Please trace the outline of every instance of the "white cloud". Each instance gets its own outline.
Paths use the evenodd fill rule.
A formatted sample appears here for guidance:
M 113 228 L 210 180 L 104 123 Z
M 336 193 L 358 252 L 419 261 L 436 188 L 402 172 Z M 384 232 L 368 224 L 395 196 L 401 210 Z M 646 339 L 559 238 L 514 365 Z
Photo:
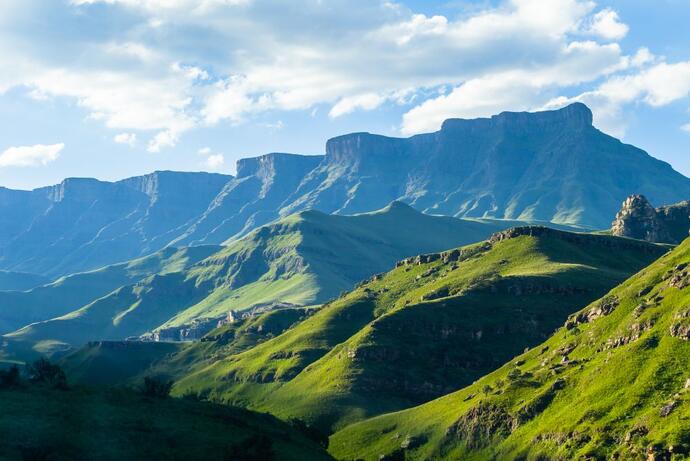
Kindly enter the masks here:
M 343 98 L 336 103 L 329 112 L 329 116 L 332 118 L 336 118 L 343 115 L 350 113 L 358 109 L 369 110 L 377 108 L 385 101 L 384 97 L 375 93 L 366 93 L 364 94 Z
M 149 142 L 147 147 L 147 151 L 153 153 L 158 153 L 163 149 L 169 147 L 174 147 L 179 141 L 179 133 L 173 130 L 168 129 L 158 132 Z
M 505 110 L 526 110 L 541 106 L 551 99 L 549 93 L 561 86 L 575 85 L 615 71 L 627 63 L 621 59 L 621 49 L 615 44 L 601 45 L 591 42 L 573 42 L 563 48 L 557 63 L 530 69 L 499 72 L 469 80 L 447 93 L 427 100 L 404 114 L 401 130 L 405 135 L 437 130 L 445 119 L 457 117 L 468 118 L 489 116 Z
M 629 28 L 626 24 L 622 23 L 617 12 L 609 8 L 607 8 L 594 15 L 586 29 L 587 33 L 609 40 L 621 40 L 627 35 Z
M 593 90 L 584 92 L 572 98 L 557 98 L 550 102 L 547 106 L 555 107 L 575 101 L 583 102 L 592 108 L 596 124 L 601 128 L 619 137 L 625 134 L 626 124 L 622 117 L 625 106 L 639 101 L 653 107 L 661 107 L 686 98 L 690 95 L 690 61 L 669 64 L 662 62 L 636 70 L 636 72 L 624 75 L 613 75 Z
M 211 154 L 212 150 L 208 147 L 203 147 L 198 150 L 198 154 L 201 155 L 205 156 Z
M 45 166 L 57 159 L 65 146 L 62 142 L 58 144 L 48 145 L 39 144 L 30 146 L 23 146 L 11 147 L 5 150 L 0 156 L 0 168 L 5 167 L 26 167 Z
M 116 135 L 115 135 L 113 139 L 116 143 L 122 144 L 126 144 L 132 147 L 136 144 L 137 136 L 135 133 L 120 133 Z
M 547 106 L 574 89 L 597 90 L 602 79 L 611 81 L 659 64 L 659 59 L 645 48 L 629 57 L 615 41 L 625 37 L 629 28 L 612 8 L 597 9 L 591 0 L 502 0 L 471 9 L 456 17 L 420 14 L 397 2 L 363 0 L 344 0 L 295 2 L 238 0 L 70 0 L 85 22 L 104 8 L 89 8 L 89 4 L 109 3 L 108 15 L 126 9 L 121 28 L 103 31 L 100 43 L 89 37 L 76 47 L 72 36 L 64 41 L 79 59 L 52 59 L 20 51 L 11 40 L 2 40 L 11 28 L 0 28 L 0 91 L 25 86 L 34 98 L 71 98 L 88 113 L 89 117 L 119 131 L 144 132 L 152 153 L 176 145 L 183 134 L 201 125 L 222 123 L 241 124 L 267 111 L 305 110 L 312 113 L 323 106 L 332 118 L 393 103 L 408 106 L 400 129 L 407 134 L 437 129 L 444 118 L 487 115 L 504 110 L 532 109 Z M 682 93 L 683 82 L 667 77 L 667 88 L 632 93 L 652 105 Z M 9 14 L 0 17 L 0 26 L 13 21 Z M 42 42 L 37 50 L 49 49 Z M 32 13 L 41 14 L 40 6 Z
M 686 124 L 682 126 L 681 127 L 681 128 L 683 131 L 690 132 L 690 123 Z
M 225 161 L 223 154 L 212 154 L 207 157 L 205 163 L 206 167 L 213 170 L 218 169 L 224 165 Z

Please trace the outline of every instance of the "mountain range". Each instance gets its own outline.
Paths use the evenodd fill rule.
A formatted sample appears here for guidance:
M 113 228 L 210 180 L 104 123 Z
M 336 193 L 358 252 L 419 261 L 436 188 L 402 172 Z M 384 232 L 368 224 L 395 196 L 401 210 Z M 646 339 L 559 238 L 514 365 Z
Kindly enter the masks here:
M 331 214 L 350 214 L 379 210 L 396 199 L 427 213 L 466 217 L 549 222 L 600 229 L 607 228 L 620 203 L 630 194 L 643 194 L 655 203 L 674 203 L 690 197 L 690 180 L 638 148 L 622 143 L 592 127 L 592 114 L 586 106 L 576 103 L 559 110 L 533 113 L 506 112 L 487 119 L 447 119 L 440 131 L 401 139 L 359 132 L 328 140 L 324 157 L 276 153 L 238 161 L 236 176 L 202 173 L 157 172 L 112 183 L 89 179 L 67 179 L 60 184 L 31 191 L 0 190 L 0 269 L 55 277 L 94 269 L 150 254 L 167 246 L 218 244 L 243 236 L 260 226 L 298 211 L 316 210 Z
M 322 303 L 353 287 L 359 281 L 390 268 L 399 260 L 422 252 L 436 251 L 484 239 L 496 231 L 516 223 L 504 221 L 478 221 L 423 214 L 400 202 L 394 202 L 380 211 L 350 216 L 329 215 L 316 211 L 300 212 L 259 228 L 224 247 L 209 245 L 165 249 L 144 258 L 62 278 L 54 283 L 23 292 L 0 291 L 0 328 L 5 344 L 0 353 L 12 357 L 59 353 L 92 340 L 119 340 L 158 330 L 168 339 L 182 339 L 180 334 L 187 334 L 190 339 L 202 335 L 231 312 L 282 304 L 303 306 Z

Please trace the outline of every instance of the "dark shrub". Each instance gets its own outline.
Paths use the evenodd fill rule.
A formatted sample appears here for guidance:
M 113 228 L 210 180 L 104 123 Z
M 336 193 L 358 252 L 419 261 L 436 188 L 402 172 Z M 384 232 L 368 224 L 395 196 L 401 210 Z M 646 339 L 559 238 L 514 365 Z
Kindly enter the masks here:
M 173 385 L 173 381 L 164 381 L 157 378 L 145 377 L 143 386 L 141 389 L 142 394 L 147 397 L 156 398 L 160 398 L 164 399 L 169 397 L 171 389 Z
M 313 441 L 317 443 L 322 447 L 327 449 L 329 444 L 329 439 L 328 435 L 322 432 L 314 426 L 309 425 L 301 419 L 293 418 L 288 421 L 291 426 L 299 431 L 304 435 Z
M 274 461 L 276 458 L 271 441 L 266 435 L 254 435 L 240 443 L 230 446 L 224 459 L 227 461 Z
M 54 365 L 44 358 L 38 360 L 27 366 L 27 374 L 30 381 L 34 382 L 47 384 L 58 389 L 65 389 L 68 387 L 65 373 L 58 365 Z
M 5 388 L 15 387 L 19 385 L 21 380 L 20 373 L 19 369 L 17 365 L 12 365 L 9 369 L 5 370 L 0 370 L 0 389 Z

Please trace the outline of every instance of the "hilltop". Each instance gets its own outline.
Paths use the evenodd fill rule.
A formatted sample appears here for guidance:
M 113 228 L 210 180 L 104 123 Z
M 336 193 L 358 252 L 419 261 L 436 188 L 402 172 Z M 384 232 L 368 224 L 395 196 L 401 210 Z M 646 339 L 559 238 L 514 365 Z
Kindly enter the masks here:
M 4 336 L 7 355 L 24 356 L 37 353 L 60 353 L 93 340 L 119 340 L 157 330 L 173 339 L 181 339 L 181 330 L 191 338 L 200 337 L 231 311 L 239 311 L 278 303 L 298 305 L 318 304 L 352 288 L 358 281 L 391 268 L 399 259 L 422 252 L 437 251 L 485 238 L 495 231 L 512 224 L 508 222 L 485 222 L 422 214 L 403 203 L 394 203 L 378 212 L 348 216 L 333 216 L 314 211 L 300 212 L 260 228 L 206 257 L 176 270 L 149 273 L 137 280 L 115 287 L 82 305 L 72 303 L 70 312 L 56 312 L 55 318 L 46 317 Z M 92 273 L 89 279 L 100 280 Z M 47 292 L 53 297 L 55 289 Z
M 183 353 L 197 358 L 187 364 L 189 372 L 176 374 L 174 392 L 180 395 L 191 392 L 212 400 L 244 405 L 285 418 L 300 417 L 327 431 L 370 416 L 419 404 L 471 383 L 523 350 L 543 341 L 570 315 L 667 251 L 664 247 L 616 237 L 570 233 L 541 227 L 525 227 L 497 233 L 489 241 L 445 252 L 417 256 L 401 261 L 393 271 L 378 275 L 308 316 L 277 336 L 267 338 L 249 350 L 220 353 L 203 341 Z
M 688 326 L 690 294 L 690 240 L 685 240 L 680 246 L 594 302 L 570 316 L 550 339 L 505 363 L 501 368 L 461 390 L 415 408 L 382 416 L 347 427 L 331 438 L 331 451 L 339 459 L 375 459 L 395 453 L 408 459 L 468 459 L 683 459 L 690 449 L 687 420 L 690 416 L 688 385 L 690 362 L 690 330 Z

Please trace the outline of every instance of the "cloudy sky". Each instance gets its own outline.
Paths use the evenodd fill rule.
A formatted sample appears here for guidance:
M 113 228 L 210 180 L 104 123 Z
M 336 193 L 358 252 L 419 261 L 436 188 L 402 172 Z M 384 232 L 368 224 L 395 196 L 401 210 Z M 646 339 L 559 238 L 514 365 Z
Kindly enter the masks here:
M 275 151 L 321 154 L 327 138 L 348 132 L 365 130 L 399 137 L 436 130 L 445 118 L 486 116 L 506 110 L 540 110 L 582 100 L 594 110 L 596 126 L 671 163 L 678 170 L 690 176 L 690 36 L 687 32 L 690 4 L 687 0 L 389 0 L 0 0 L 0 186 L 30 188 L 58 182 L 67 176 L 92 176 L 103 179 L 117 179 L 158 169 L 233 172 L 235 159 Z

